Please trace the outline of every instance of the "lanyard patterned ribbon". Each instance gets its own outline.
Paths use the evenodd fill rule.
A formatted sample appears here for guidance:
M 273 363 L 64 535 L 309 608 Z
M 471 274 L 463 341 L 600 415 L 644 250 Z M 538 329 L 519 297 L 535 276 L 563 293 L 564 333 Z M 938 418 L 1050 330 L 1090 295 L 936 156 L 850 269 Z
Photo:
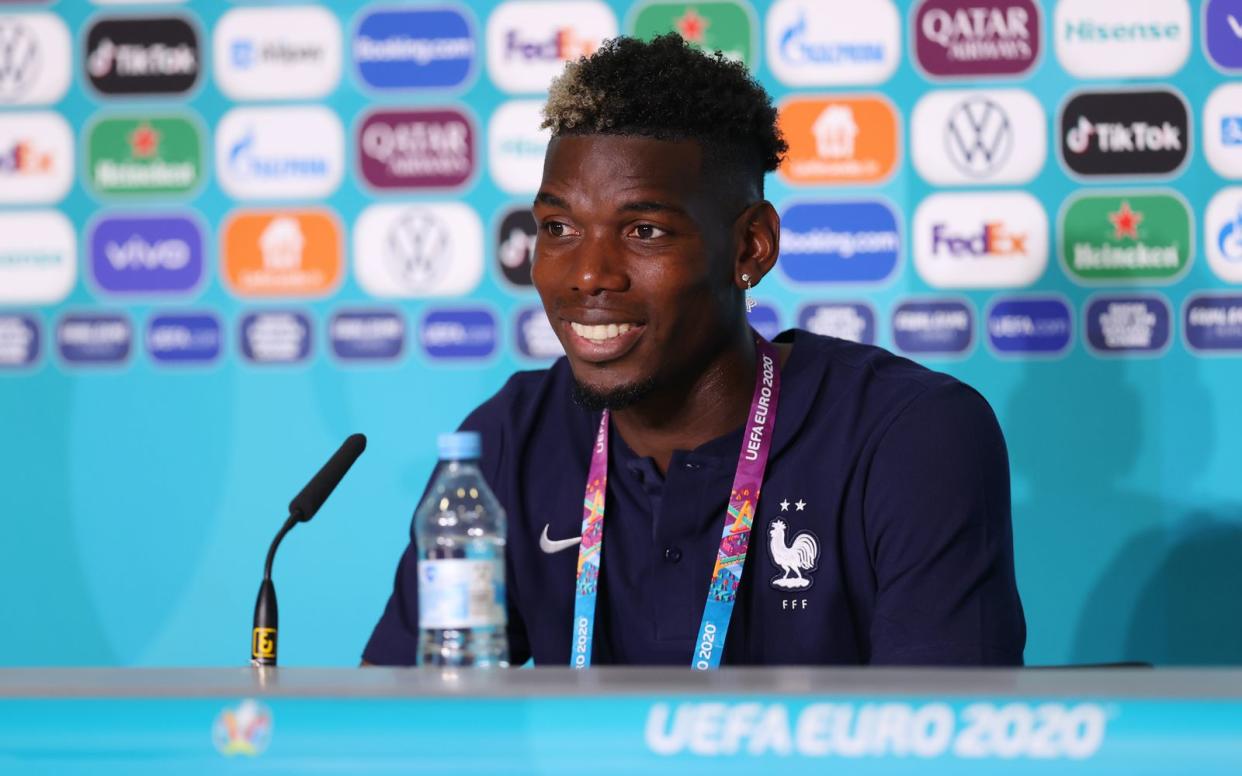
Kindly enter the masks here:
M 706 670 L 718 667 L 741 578 L 770 449 L 780 388 L 780 379 L 777 349 L 764 338 L 756 336 L 758 354 L 755 385 L 723 529 L 691 665 L 694 670 Z M 596 602 L 600 573 L 608 466 L 609 414 L 606 409 L 602 415 L 589 468 L 585 493 L 575 592 L 574 623 L 570 664 L 574 668 L 586 668 L 591 664 Z

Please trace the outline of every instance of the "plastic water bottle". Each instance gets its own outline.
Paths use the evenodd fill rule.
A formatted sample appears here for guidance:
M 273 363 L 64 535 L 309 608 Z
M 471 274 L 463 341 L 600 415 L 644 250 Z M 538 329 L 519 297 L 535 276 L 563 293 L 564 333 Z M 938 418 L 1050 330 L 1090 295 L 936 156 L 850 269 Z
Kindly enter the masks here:
M 505 514 L 479 470 L 480 438 L 476 432 L 459 432 L 438 436 L 440 462 L 432 484 L 415 514 L 415 532 L 420 555 L 418 564 L 419 638 L 418 664 L 437 666 L 508 666 L 508 654 L 504 556 L 506 525 Z

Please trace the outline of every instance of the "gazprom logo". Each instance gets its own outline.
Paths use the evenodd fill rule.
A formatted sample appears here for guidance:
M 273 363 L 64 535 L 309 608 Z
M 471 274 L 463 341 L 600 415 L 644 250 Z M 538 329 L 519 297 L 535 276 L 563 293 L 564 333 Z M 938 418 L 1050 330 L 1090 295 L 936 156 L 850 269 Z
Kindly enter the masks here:
M 993 351 L 1000 355 L 1030 356 L 1034 355 L 1055 356 L 1067 351 L 1072 341 L 1073 317 L 1068 303 L 1056 297 L 1009 297 L 999 299 L 992 304 L 986 315 L 987 340 Z
M 778 266 L 790 280 L 801 283 L 880 282 L 892 276 L 900 259 L 902 241 L 897 216 L 892 207 L 878 200 L 800 203 L 788 207 L 781 216 L 780 259 Z
M 420 326 L 419 339 L 425 355 L 434 360 L 478 360 L 487 358 L 495 353 L 498 342 L 498 327 L 495 315 L 485 308 L 444 308 L 431 310 L 423 316 Z

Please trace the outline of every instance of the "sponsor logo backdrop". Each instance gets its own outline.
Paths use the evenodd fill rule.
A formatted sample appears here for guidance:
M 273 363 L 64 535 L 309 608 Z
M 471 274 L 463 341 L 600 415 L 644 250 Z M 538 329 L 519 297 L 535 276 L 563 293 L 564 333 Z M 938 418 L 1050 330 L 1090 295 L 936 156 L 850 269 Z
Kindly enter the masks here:
M 8 624 L 0 664 L 228 665 L 240 662 L 264 551 L 290 497 L 348 432 L 367 432 L 371 447 L 319 518 L 288 541 L 278 565 L 285 662 L 352 665 L 383 605 L 414 507 L 434 462 L 434 434 L 452 427 L 517 369 L 543 368 L 561 353 L 528 279 L 535 226 L 528 213 L 548 137 L 537 117 L 549 76 L 611 34 L 670 30 L 745 61 L 775 96 L 792 151 L 767 191 L 784 218 L 782 264 L 756 290 L 755 327 L 768 336 L 791 325 L 880 345 L 967 379 L 991 401 L 1009 438 L 1019 579 L 1030 625 L 1031 664 L 1137 659 L 1165 663 L 1242 663 L 1242 619 L 1235 615 L 1242 535 L 1242 401 L 1242 87 L 1242 5 L 1235 0 L 775 0 L 682 3 L 570 0 L 269 5 L 194 1 L 149 6 L 61 1 L 0 7 L 0 508 L 9 536 L 0 546 L 0 614 Z

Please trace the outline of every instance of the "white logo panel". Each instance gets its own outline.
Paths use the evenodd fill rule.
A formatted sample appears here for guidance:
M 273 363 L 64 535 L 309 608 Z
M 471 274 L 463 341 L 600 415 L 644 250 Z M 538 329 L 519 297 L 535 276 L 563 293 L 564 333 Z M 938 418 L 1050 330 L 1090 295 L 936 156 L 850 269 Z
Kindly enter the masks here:
M 71 48 L 70 35 L 65 23 L 52 13 L 0 15 L 0 105 L 37 105 L 55 103 L 63 97 L 69 85 L 71 76 Z
M 1187 0 L 1060 0 L 1056 3 L 1053 30 L 1057 55 L 1063 67 L 1072 75 L 1082 78 L 1166 77 L 1176 72 L 1188 61 L 1192 43 L 1192 25 L 1190 7 Z
M 916 208 L 913 232 L 915 266 L 921 277 L 931 286 L 944 289 L 1013 288 L 1029 286 L 1042 277 L 1048 262 L 1048 220 L 1040 203 L 1031 195 L 1019 192 L 980 192 L 976 193 L 940 193 L 929 196 Z
M 527 194 L 536 192 L 542 180 L 544 158 L 551 134 L 549 129 L 540 129 L 542 102 L 537 100 L 520 100 L 503 103 L 493 114 L 490 120 L 488 133 L 490 174 L 502 190 L 512 194 Z
M 217 174 L 223 189 L 232 197 L 242 199 L 309 199 L 327 196 L 339 186 L 344 172 L 344 131 L 335 113 L 323 107 L 291 107 L 287 108 L 237 108 L 226 113 L 217 128 L 215 148 Z
M 1242 284 L 1242 187 L 1223 188 L 1210 201 L 1204 215 L 1204 239 L 1208 261 L 1211 268 L 1219 278 L 1228 283 Z
M 269 99 L 313 99 L 328 95 L 339 81 L 342 61 L 341 30 L 335 15 L 325 9 L 307 6 L 292 6 L 272 8 L 238 8 L 226 12 L 215 28 L 213 50 L 215 76 L 223 92 L 233 100 Z
M 1046 116 L 1038 100 L 1028 92 L 1014 89 L 992 91 L 948 90 L 930 92 L 917 103 L 911 118 L 912 159 L 920 175 L 932 183 L 940 185 L 1019 184 L 1029 182 L 1041 171 L 1047 156 Z
M 491 79 L 502 90 L 513 93 L 545 92 L 553 78 L 561 73 L 566 62 L 591 54 L 606 39 L 618 35 L 616 17 L 606 4 L 592 0 L 573 0 L 562 2 L 511 0 L 500 5 L 488 18 L 486 33 L 487 66 Z
M 483 271 L 483 244 L 482 225 L 474 209 L 459 203 L 375 204 L 363 210 L 355 225 L 353 240 L 355 273 L 359 283 L 370 294 L 381 297 L 415 298 L 464 295 L 472 291 L 480 282 Z
M 66 298 L 74 286 L 77 270 L 77 248 L 75 231 L 68 219 L 57 211 L 0 212 L 0 304 L 55 304 Z
M 1205 103 L 1203 124 L 1204 142 L 1204 154 L 1210 166 L 1221 176 L 1233 179 L 1242 179 L 1242 83 L 1229 83 L 1219 87 L 1212 92 Z
M 0 113 L 0 204 L 41 204 L 58 202 L 66 195 L 72 185 L 74 173 L 73 152 L 73 134 L 67 122 L 55 112 L 34 112 L 30 113 Z
M 862 3 L 850 3 L 846 0 L 778 0 L 768 12 L 765 28 L 768 65 L 779 80 L 791 86 L 871 85 L 886 81 L 896 70 L 900 54 L 900 15 L 891 0 L 872 0 Z

